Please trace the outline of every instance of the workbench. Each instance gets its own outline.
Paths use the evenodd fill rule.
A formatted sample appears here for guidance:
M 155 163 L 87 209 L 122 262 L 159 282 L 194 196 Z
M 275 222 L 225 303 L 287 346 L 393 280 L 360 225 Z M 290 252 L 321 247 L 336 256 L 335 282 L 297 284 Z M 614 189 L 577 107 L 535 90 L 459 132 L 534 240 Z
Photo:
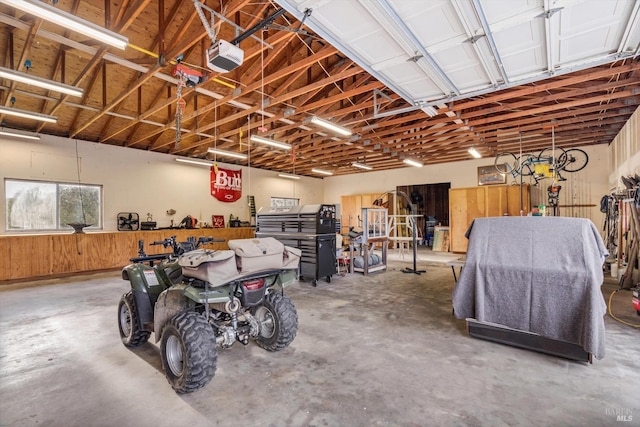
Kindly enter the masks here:
M 9 234 L 0 236 L 0 281 L 23 280 L 121 268 L 130 263 L 128 259 L 137 256 L 139 240 L 145 240 L 145 251 L 150 255 L 169 251 L 161 245 L 149 246 L 150 242 L 162 240 L 175 235 L 178 241 L 186 241 L 188 237 L 212 237 L 225 240 L 251 238 L 255 236 L 255 229 L 251 227 L 232 228 L 169 229 L 141 231 L 101 232 L 87 232 L 80 234 L 68 233 L 44 234 Z M 226 242 L 207 245 L 209 249 L 228 249 Z

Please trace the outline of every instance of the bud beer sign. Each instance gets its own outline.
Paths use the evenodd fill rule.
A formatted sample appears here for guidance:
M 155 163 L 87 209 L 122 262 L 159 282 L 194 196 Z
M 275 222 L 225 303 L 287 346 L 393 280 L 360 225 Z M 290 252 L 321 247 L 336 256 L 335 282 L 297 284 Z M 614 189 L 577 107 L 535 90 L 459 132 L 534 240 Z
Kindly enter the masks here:
M 211 175 L 211 195 L 222 202 L 235 202 L 241 197 L 242 189 L 242 170 L 236 170 L 236 171 L 212 166 L 210 171 Z

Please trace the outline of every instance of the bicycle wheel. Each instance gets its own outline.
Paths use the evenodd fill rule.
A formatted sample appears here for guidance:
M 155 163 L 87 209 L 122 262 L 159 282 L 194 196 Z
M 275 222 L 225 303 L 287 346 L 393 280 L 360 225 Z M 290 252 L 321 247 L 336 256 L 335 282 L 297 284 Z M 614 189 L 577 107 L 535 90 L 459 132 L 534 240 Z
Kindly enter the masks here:
M 535 172 L 535 164 L 537 159 L 534 155 L 530 153 L 526 153 L 521 156 L 518 160 L 519 168 L 519 172 L 524 176 L 532 176 Z
M 572 173 L 573 172 L 577 172 L 583 169 L 587 164 L 589 159 L 587 153 L 581 149 L 573 148 L 565 151 L 564 155 L 565 157 L 564 161 L 561 162 L 562 165 L 561 170 Z
M 505 152 L 497 155 L 494 162 L 495 167 L 498 172 L 503 174 L 508 173 L 512 173 L 518 169 L 518 163 L 517 159 L 515 155 L 509 152 Z
M 538 156 L 538 160 L 541 162 L 545 162 L 552 166 L 552 168 L 557 169 L 561 169 L 563 165 L 560 161 L 564 159 L 566 162 L 566 157 L 565 150 L 557 146 L 553 151 L 551 147 L 549 147 L 542 150 Z

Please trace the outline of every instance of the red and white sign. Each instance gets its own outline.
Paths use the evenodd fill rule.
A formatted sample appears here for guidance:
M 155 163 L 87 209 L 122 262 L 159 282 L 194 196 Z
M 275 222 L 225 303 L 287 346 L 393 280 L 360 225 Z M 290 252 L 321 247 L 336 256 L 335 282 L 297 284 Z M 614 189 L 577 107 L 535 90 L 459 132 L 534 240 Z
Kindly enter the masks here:
M 210 171 L 211 175 L 211 195 L 222 202 L 234 202 L 240 199 L 242 192 L 242 170 L 230 170 L 212 166 Z

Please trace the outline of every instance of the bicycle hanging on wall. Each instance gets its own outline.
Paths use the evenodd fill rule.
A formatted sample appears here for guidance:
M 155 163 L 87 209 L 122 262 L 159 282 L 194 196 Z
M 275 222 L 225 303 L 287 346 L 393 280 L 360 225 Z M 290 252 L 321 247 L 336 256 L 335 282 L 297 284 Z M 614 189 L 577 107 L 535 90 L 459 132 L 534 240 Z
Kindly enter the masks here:
M 559 215 L 559 195 L 562 187 L 559 183 L 566 180 L 562 173 L 573 173 L 583 170 L 588 163 L 589 159 L 588 155 L 584 150 L 576 148 L 565 149 L 555 146 L 555 134 L 554 129 L 552 125 L 552 145 L 542 150 L 537 154 L 533 153 L 522 153 L 518 156 L 510 152 L 502 152 L 497 155 L 494 162 L 494 166 L 499 173 L 513 176 L 513 183 L 517 183 L 519 176 L 520 186 L 524 177 L 528 177 L 534 181 L 534 185 L 547 178 L 552 178 L 552 183 L 547 188 L 548 204 L 553 210 L 553 216 Z

